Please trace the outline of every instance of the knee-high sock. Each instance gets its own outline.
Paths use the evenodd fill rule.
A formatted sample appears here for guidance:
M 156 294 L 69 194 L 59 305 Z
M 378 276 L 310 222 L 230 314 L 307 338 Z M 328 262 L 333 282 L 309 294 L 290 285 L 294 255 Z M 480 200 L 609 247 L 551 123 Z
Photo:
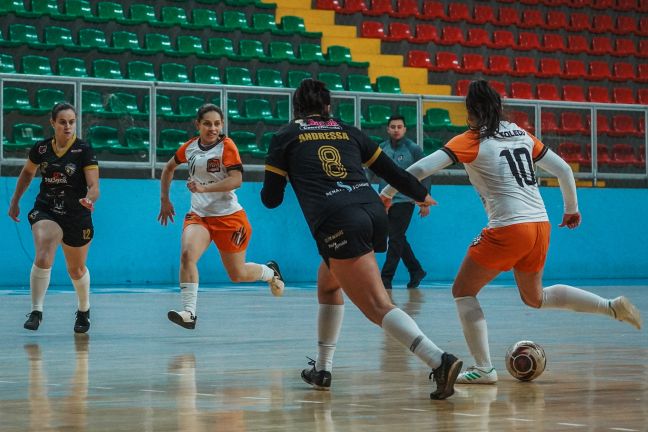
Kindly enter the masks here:
M 81 278 L 77 280 L 71 279 L 73 285 L 77 294 L 78 298 L 78 310 L 84 312 L 89 310 L 90 306 L 89 298 L 90 294 L 90 275 L 89 270 L 86 266 L 86 270 L 84 274 Z
M 437 368 L 441 363 L 441 358 L 443 351 L 424 335 L 414 320 L 399 308 L 394 308 L 387 313 L 384 317 L 381 325 L 384 331 L 399 342 L 413 353 L 420 359 L 433 369 Z
M 475 297 L 469 296 L 463 297 L 455 298 L 458 314 L 463 330 L 464 335 L 471 354 L 474 358 L 477 366 L 485 368 L 492 368 L 489 350 L 487 324 L 479 302 Z
M 319 304 L 318 317 L 318 356 L 315 366 L 318 371 L 323 370 L 332 371 L 333 357 L 340 332 L 344 314 L 344 305 Z
M 32 302 L 32 310 L 42 312 L 43 308 L 44 298 L 50 282 L 51 268 L 46 269 L 40 268 L 35 265 L 32 265 L 30 276 L 30 286 Z
M 271 269 L 266 265 L 262 264 L 258 264 L 261 270 L 261 272 L 258 280 L 260 280 L 266 282 L 270 281 L 275 275 L 274 271 Z
M 198 287 L 199 283 L 190 283 L 185 282 L 181 283 L 180 282 L 181 296 L 183 306 L 183 310 L 191 312 L 191 314 L 196 315 L 197 299 Z
M 610 300 L 584 290 L 570 286 L 559 284 L 543 288 L 543 299 L 541 308 L 546 309 L 566 309 L 578 312 L 594 313 L 614 317 L 614 312 L 610 306 Z

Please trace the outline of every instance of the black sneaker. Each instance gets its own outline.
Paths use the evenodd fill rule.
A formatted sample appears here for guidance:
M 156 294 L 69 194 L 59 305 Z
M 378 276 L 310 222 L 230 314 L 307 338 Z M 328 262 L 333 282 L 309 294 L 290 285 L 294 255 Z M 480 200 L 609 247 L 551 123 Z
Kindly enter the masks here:
M 273 277 L 268 283 L 270 287 L 271 291 L 274 296 L 281 296 L 285 287 L 285 283 L 280 271 L 278 264 L 274 261 L 270 260 L 265 264 L 273 271 L 275 275 Z
M 434 400 L 440 400 L 448 398 L 454 394 L 454 385 L 461 370 L 463 363 L 453 355 L 448 353 L 442 353 L 442 364 L 433 371 L 430 375 L 430 378 L 434 380 L 436 384 L 436 390 L 430 394 L 430 398 Z
M 38 329 L 40 324 L 42 320 L 42 312 L 40 311 L 33 311 L 26 315 L 28 318 L 25 322 L 24 324 L 24 328 L 30 330 L 35 331 Z
M 315 367 L 316 361 L 310 358 L 308 364 L 313 367 L 310 369 L 306 369 L 302 370 L 301 375 L 302 380 L 317 390 L 322 390 L 326 391 L 330 389 L 332 378 L 331 373 L 327 371 L 317 371 Z
M 420 283 L 427 275 L 427 273 L 422 269 L 420 269 L 410 274 L 410 279 L 407 285 L 407 288 L 418 288 L 420 284 Z
M 390 290 L 392 289 L 392 280 L 390 279 L 382 278 L 383 286 L 384 284 L 385 289 Z
M 74 328 L 74 333 L 85 333 L 89 330 L 90 326 L 90 320 L 89 318 L 90 314 L 89 310 L 84 312 L 77 310 L 76 314 L 76 318 Z
M 178 312 L 174 310 L 170 310 L 167 315 L 169 320 L 178 325 L 187 329 L 195 329 L 196 321 L 198 317 L 194 315 L 189 311 L 182 311 Z

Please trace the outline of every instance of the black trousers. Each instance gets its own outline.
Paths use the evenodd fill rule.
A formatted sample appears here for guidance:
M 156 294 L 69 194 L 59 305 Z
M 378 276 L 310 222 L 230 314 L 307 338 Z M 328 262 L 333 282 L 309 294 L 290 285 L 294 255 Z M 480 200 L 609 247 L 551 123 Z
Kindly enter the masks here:
M 396 203 L 391 206 L 388 213 L 389 227 L 389 236 L 387 254 L 381 273 L 382 279 L 391 282 L 401 259 L 410 273 L 422 270 L 421 264 L 415 256 L 409 243 L 406 238 L 406 232 L 409 226 L 415 206 L 413 203 Z

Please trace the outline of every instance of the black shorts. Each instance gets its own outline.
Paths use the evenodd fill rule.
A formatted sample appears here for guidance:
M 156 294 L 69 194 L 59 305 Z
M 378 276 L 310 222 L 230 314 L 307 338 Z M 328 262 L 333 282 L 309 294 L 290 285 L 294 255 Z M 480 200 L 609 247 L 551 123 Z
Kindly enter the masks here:
M 319 252 L 328 266 L 329 258 L 340 259 L 348 259 L 361 256 L 371 251 L 383 252 L 387 249 L 388 221 L 387 213 L 382 203 L 355 204 L 342 208 L 327 218 L 320 226 L 315 235 Z
M 71 215 L 69 214 L 62 216 L 49 211 L 38 208 L 33 208 L 28 215 L 28 220 L 32 226 L 37 222 L 43 220 L 50 220 L 56 222 L 61 228 L 63 232 L 63 243 L 68 246 L 73 247 L 80 247 L 85 245 L 91 241 L 94 235 L 94 230 L 91 215 L 87 214 Z

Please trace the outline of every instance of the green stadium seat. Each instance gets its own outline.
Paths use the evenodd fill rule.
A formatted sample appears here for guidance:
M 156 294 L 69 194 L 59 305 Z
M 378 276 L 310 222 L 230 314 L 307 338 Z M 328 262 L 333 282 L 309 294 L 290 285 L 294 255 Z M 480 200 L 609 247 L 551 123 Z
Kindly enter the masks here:
M 109 152 L 117 154 L 139 154 L 142 158 L 146 158 L 148 155 L 150 145 L 149 130 L 148 128 L 138 127 L 128 127 L 124 134 L 124 142 L 111 147 Z
M 347 124 L 351 125 L 355 125 L 355 108 L 354 103 L 342 102 L 337 105 L 337 113 L 333 115 L 341 121 Z
M 188 119 L 191 119 L 195 118 L 198 110 L 205 103 L 205 99 L 202 97 L 187 95 L 178 97 L 178 115 Z
M 351 52 L 349 48 L 344 46 L 332 45 L 327 48 L 327 60 L 332 64 L 341 64 L 345 63 L 352 67 L 365 68 L 369 68 L 369 62 L 357 62 L 352 60 Z
M 233 44 L 232 40 L 228 38 L 216 37 L 208 39 L 208 46 L 209 50 L 208 53 L 211 58 L 215 58 L 224 57 L 232 59 L 238 58 L 237 57 L 234 51 Z
M 44 131 L 42 126 L 29 123 L 19 123 L 14 125 L 12 129 L 13 141 L 4 144 L 5 150 L 18 150 L 31 148 L 36 142 L 44 139 Z
M 260 86 L 267 87 L 280 88 L 284 87 L 282 77 L 280 71 L 275 69 L 266 69 L 262 68 L 257 70 L 257 85 Z
M 337 73 L 329 72 L 320 72 L 318 75 L 318 80 L 322 81 L 326 84 L 327 88 L 331 91 L 345 91 L 343 84 L 341 75 Z
M 400 82 L 398 78 L 390 76 L 378 76 L 376 79 L 375 88 L 376 92 L 385 93 L 397 93 L 397 94 L 401 93 Z
M 6 113 L 13 111 L 23 110 L 27 110 L 32 109 L 31 103 L 26 89 L 17 87 L 11 87 L 5 85 L 3 89 L 3 112 Z
M 92 48 L 109 48 L 109 47 L 106 41 L 105 32 L 103 31 L 91 28 L 84 28 L 79 31 L 79 44 L 81 47 Z
M 72 33 L 70 29 L 64 27 L 54 26 L 47 26 L 44 31 L 45 43 L 54 46 L 60 46 L 65 47 L 76 48 L 76 45 L 73 39 Z
M 161 74 L 162 81 L 173 82 L 181 82 L 186 83 L 190 82 L 187 68 L 185 65 L 176 63 L 165 63 L 160 66 Z
M 182 35 L 177 37 L 177 51 L 172 55 L 184 56 L 193 55 L 204 54 L 204 50 L 202 44 L 202 39 L 196 36 Z
M 178 7 L 166 6 L 162 7 L 161 16 L 161 21 L 153 25 L 160 26 L 169 27 L 177 25 L 182 25 L 184 26 L 189 24 L 188 18 L 185 9 Z
M 233 140 L 237 147 L 241 155 L 251 155 L 263 153 L 256 144 L 256 134 L 248 131 L 233 131 L 229 133 L 229 137 Z
M 253 31 L 255 30 L 248 26 L 247 17 L 245 13 L 243 12 L 232 10 L 225 10 L 223 13 L 223 21 L 222 28 L 227 31 L 240 30 Z
M 0 28 L 0 46 L 9 47 L 13 47 L 22 45 L 22 42 L 16 41 L 6 40 L 2 35 L 2 31 Z
M 443 139 L 431 137 L 425 137 L 423 142 L 423 146 L 424 154 L 428 155 L 439 149 L 443 147 L 444 143 Z
M 264 132 L 262 136 L 261 140 L 258 144 L 259 150 L 263 151 L 265 157 L 265 154 L 269 148 L 271 142 L 273 137 L 275 134 L 275 132 Z
M 299 51 L 300 55 L 297 64 L 309 64 L 311 63 L 328 64 L 327 60 L 325 59 L 321 49 L 321 44 L 305 43 L 301 43 L 299 46 Z M 297 63 L 294 60 L 293 63 Z
M 250 86 L 254 85 L 252 81 L 249 69 L 240 67 L 235 67 L 226 67 L 225 70 L 226 83 L 229 85 Z
M 175 114 L 171 101 L 171 99 L 169 96 L 157 94 L 156 99 L 156 113 L 158 117 L 168 118 L 171 119 Z M 148 114 L 150 111 L 150 96 L 145 94 L 144 99 L 143 112 Z
M 160 132 L 159 143 L 156 150 L 156 154 L 159 156 L 173 155 L 181 145 L 190 139 L 190 137 L 187 131 L 178 129 L 164 129 Z
M 238 121 L 241 117 L 238 106 L 238 102 L 237 99 L 233 98 L 228 98 L 227 103 L 227 115 L 226 113 L 227 119 L 231 122 L 238 122 Z
M 270 59 L 277 61 L 282 61 L 286 60 L 289 61 L 293 61 L 297 60 L 295 56 L 292 44 L 288 42 L 276 41 L 272 41 L 269 46 Z
M 0 73 L 16 73 L 14 61 L 13 57 L 9 54 L 4 54 L 0 53 Z
M 302 17 L 286 15 L 281 18 L 281 30 L 282 30 L 291 34 L 296 33 L 308 38 L 314 38 L 321 39 L 323 33 L 319 32 L 308 32 L 305 27 L 304 20 Z
M 156 14 L 155 9 L 152 5 L 136 3 L 137 4 L 131 4 L 129 10 L 129 18 L 126 18 L 118 20 L 119 23 L 130 25 L 144 24 L 144 23 L 153 25 L 159 23 Z
M 370 79 L 368 75 L 356 74 L 347 74 L 347 86 L 349 91 L 356 92 L 373 92 L 373 87 L 371 84 Z
M 57 17 L 59 19 L 67 19 L 71 20 L 76 18 L 91 19 L 94 17 L 91 6 L 89 2 L 84 0 L 65 0 L 65 12 Z
M 92 62 L 93 66 L 93 75 L 95 78 L 112 79 L 122 79 L 124 78 L 121 71 L 120 63 L 116 61 L 107 59 L 97 59 Z
M 281 124 L 285 121 L 273 116 L 272 107 L 269 101 L 265 99 L 255 98 L 249 98 L 244 101 L 244 107 L 245 115 L 241 120 L 250 123 L 262 122 L 268 124 Z
M 392 109 L 390 106 L 378 104 L 373 104 L 368 106 L 367 111 L 367 119 L 362 125 L 363 128 L 369 128 L 386 127 L 388 119 L 390 118 L 393 113 Z
M 0 4 L 0 8 L 7 12 L 20 13 L 22 14 L 27 12 L 25 8 L 23 0 L 5 0 Z
M 30 25 L 20 24 L 14 23 L 9 26 L 9 37 L 10 41 L 15 42 L 22 44 L 27 44 L 32 47 L 36 48 L 40 48 L 42 45 L 39 39 L 37 31 L 35 26 Z
M 58 75 L 64 76 L 81 77 L 87 77 L 88 75 L 85 62 L 83 59 L 76 57 L 62 57 L 57 60 Z
M 224 0 L 226 5 L 228 6 L 235 7 L 242 7 L 251 6 L 256 4 L 256 0 Z
M 454 125 L 451 121 L 448 110 L 440 108 L 428 108 L 423 119 L 424 130 L 434 132 L 440 131 L 461 132 L 465 131 L 465 126 Z
M 116 128 L 102 125 L 97 125 L 89 127 L 87 140 L 95 151 L 104 151 L 109 149 L 114 146 L 120 145 L 118 135 L 118 131 Z
M 271 32 L 277 34 L 285 34 L 287 33 L 278 29 L 276 22 L 275 16 L 274 14 L 260 13 L 254 13 L 252 16 L 252 25 L 254 29 L 263 32 Z
M 175 51 L 172 47 L 171 40 L 168 34 L 151 33 L 147 33 L 145 37 L 145 49 L 143 53 L 174 53 Z M 136 53 L 140 53 L 139 49 Z
M 31 55 L 26 55 L 22 57 L 22 71 L 24 74 L 43 75 L 53 75 L 53 74 L 48 57 Z
M 136 33 L 124 31 L 117 31 L 112 33 L 112 47 L 119 50 L 126 51 L 130 50 L 134 51 L 141 50 L 138 37 Z
M 213 66 L 200 64 L 193 67 L 194 82 L 204 84 L 221 84 L 220 72 L 218 68 Z
M 54 17 L 61 15 L 58 8 L 58 2 L 55 0 L 31 0 L 31 9 L 33 13 L 37 14 L 37 16 L 50 15 Z
M 310 72 L 297 70 L 289 70 L 288 73 L 288 87 L 293 88 L 297 88 L 304 79 L 312 78 L 312 74 Z
M 219 28 L 218 17 L 215 10 L 209 9 L 202 9 L 192 9 L 192 20 L 191 24 L 186 24 L 182 27 L 193 29 L 215 29 Z
M 290 120 L 291 116 L 290 107 L 290 102 L 289 98 L 282 98 L 277 100 L 276 104 L 277 112 L 277 117 L 282 123 L 286 123 Z
M 128 78 L 132 80 L 149 81 L 155 81 L 157 78 L 155 72 L 153 63 L 137 60 L 139 61 L 132 61 L 127 64 Z
M 102 94 L 96 91 L 88 90 L 82 90 L 81 99 L 82 97 L 81 105 L 82 109 L 82 113 L 86 113 L 96 115 L 102 115 L 106 113 L 104 105 L 103 98 Z
M 93 22 L 100 22 L 119 21 L 123 21 L 125 18 L 123 7 L 121 4 L 112 2 L 104 1 L 100 1 L 97 5 L 97 15 L 93 17 L 86 17 L 84 21 Z
M 259 40 L 241 39 L 239 42 L 239 50 L 238 59 L 246 61 L 253 59 L 266 59 L 263 42 Z
M 31 115 L 42 115 L 51 111 L 51 110 L 56 103 L 62 102 L 66 102 L 67 100 L 63 91 L 57 89 L 47 88 L 40 88 L 36 94 L 36 106 L 31 108 L 32 109 L 21 110 L 21 112 Z
M 414 128 L 418 125 L 419 121 L 417 114 L 417 107 L 412 105 L 398 105 L 398 114 L 402 115 L 405 119 L 405 124 L 407 128 Z

